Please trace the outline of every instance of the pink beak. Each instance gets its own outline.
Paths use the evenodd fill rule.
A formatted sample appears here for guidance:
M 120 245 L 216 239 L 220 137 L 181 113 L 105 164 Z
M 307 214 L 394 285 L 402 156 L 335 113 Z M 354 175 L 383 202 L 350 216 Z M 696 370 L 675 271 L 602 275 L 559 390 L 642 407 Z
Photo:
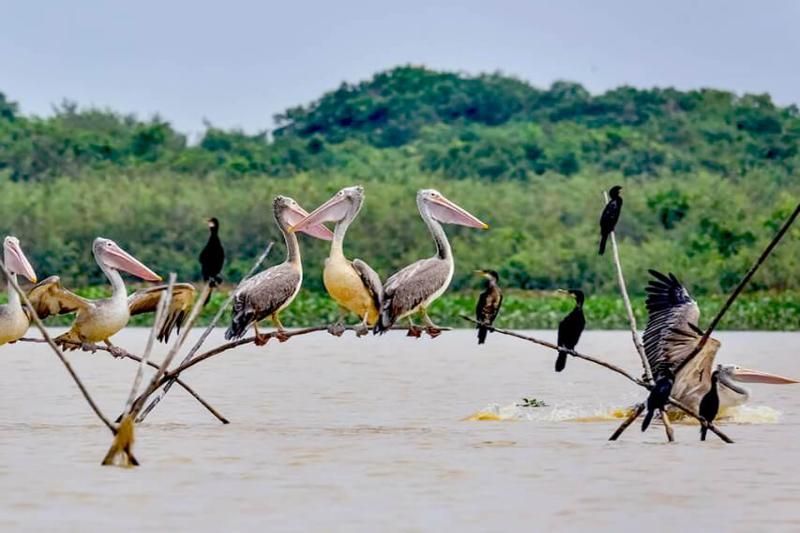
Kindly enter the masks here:
M 349 208 L 347 196 L 337 194 L 312 212 L 312 213 L 290 228 L 290 231 L 302 231 L 306 228 L 313 226 L 322 226 L 323 222 L 335 221 L 339 221 L 346 215 Z
M 428 200 L 429 202 L 431 214 L 442 223 L 455 224 L 475 228 L 484 229 L 488 229 L 488 225 L 453 202 L 442 196 Z
M 285 220 L 289 227 L 289 231 L 301 231 L 316 238 L 329 241 L 333 239 L 333 232 L 320 223 L 304 223 L 301 230 L 298 226 L 309 218 L 309 214 L 297 204 L 289 206 L 286 212 Z
M 778 384 L 795 384 L 800 383 L 800 381 L 790 378 L 778 375 L 745 368 L 740 368 L 733 372 L 733 376 L 737 381 L 753 383 Z
M 127 272 L 144 280 L 149 281 L 161 281 L 162 278 L 124 250 L 115 243 L 109 241 L 110 245 L 104 248 L 104 256 L 103 260 L 105 264 L 113 268 Z
M 16 238 L 7 237 L 5 240 L 5 261 L 7 269 L 12 273 L 22 275 L 33 283 L 36 283 L 37 277 L 30 263 L 20 247 L 19 242 Z

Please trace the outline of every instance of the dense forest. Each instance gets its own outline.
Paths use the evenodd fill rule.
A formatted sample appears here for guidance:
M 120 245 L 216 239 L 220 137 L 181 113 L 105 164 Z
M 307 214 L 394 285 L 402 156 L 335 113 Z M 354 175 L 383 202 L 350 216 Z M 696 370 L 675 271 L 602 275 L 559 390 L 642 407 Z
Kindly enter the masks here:
M 715 294 L 731 288 L 800 198 L 799 166 L 800 114 L 795 106 L 779 107 L 766 95 L 741 95 L 714 89 L 687 91 L 622 87 L 595 96 L 576 83 L 558 81 L 545 90 L 500 74 L 472 76 L 407 66 L 393 69 L 356 84 L 344 84 L 308 105 L 292 108 L 274 117 L 275 130 L 252 134 L 209 126 L 195 144 L 158 117 L 146 119 L 66 102 L 47 117 L 25 116 L 11 97 L 0 94 L 0 233 L 17 235 L 40 275 L 60 274 L 70 286 L 83 286 L 103 280 L 89 253 L 92 239 L 99 235 L 112 238 L 161 273 L 176 269 L 181 279 L 198 279 L 196 257 L 206 238 L 205 217 L 213 215 L 222 220 L 221 234 L 229 252 L 228 280 L 236 280 L 268 241 L 278 237 L 271 215 L 271 197 L 287 193 L 310 210 L 342 186 L 359 183 L 365 186 L 368 199 L 345 244 L 348 254 L 369 261 L 383 277 L 415 259 L 429 255 L 434 248 L 416 211 L 414 195 L 417 188 L 434 187 L 492 225 L 488 232 L 449 227 L 457 260 L 455 289 L 474 286 L 473 268 L 495 268 L 506 286 L 529 290 L 579 286 L 593 293 L 612 293 L 616 286 L 610 257 L 597 257 L 597 222 L 602 206 L 601 191 L 617 183 L 624 186 L 625 207 L 618 231 L 631 290 L 641 293 L 649 267 L 676 272 L 696 294 Z M 795 229 L 757 276 L 750 290 L 800 290 L 800 230 Z M 309 289 L 321 290 L 319 271 L 328 245 L 302 238 Z

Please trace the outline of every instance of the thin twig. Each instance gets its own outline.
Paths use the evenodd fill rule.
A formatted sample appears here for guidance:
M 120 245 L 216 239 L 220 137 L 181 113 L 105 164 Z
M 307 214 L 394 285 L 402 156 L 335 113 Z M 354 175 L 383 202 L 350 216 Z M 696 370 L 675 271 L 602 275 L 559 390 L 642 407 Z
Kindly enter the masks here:
M 645 403 L 640 403 L 635 406 L 633 410 L 629 415 L 611 436 L 609 439 L 611 441 L 616 441 L 627 428 L 641 415 L 645 408 Z
M 752 266 L 739 283 L 712 321 L 696 346 L 689 356 L 679 365 L 675 371 L 675 375 L 699 353 L 705 345 L 713 332 L 727 311 L 759 268 L 771 253 L 784 236 L 800 214 L 800 202 Z
M 210 323 L 192 348 L 180 363 L 183 364 L 191 360 L 225 312 L 235 296 L 236 290 L 248 279 L 253 276 L 258 269 L 268 256 L 275 242 L 269 242 L 265 249 L 245 276 L 240 281 L 236 288 L 231 292 Z M 139 422 L 143 421 L 146 417 L 165 396 L 174 383 L 174 380 L 170 380 L 164 386 L 157 396 L 153 398 L 141 415 Z M 210 287 L 207 283 L 205 291 L 210 291 Z
M 4 262 L 0 259 L 0 268 L 8 281 L 19 296 L 31 315 L 31 319 L 47 343 L 61 361 L 76 384 L 89 405 L 96 415 L 113 434 L 117 434 L 117 429 L 103 413 L 91 397 L 89 393 L 65 356 L 50 336 L 41 320 L 39 318 L 26 293 L 21 289 L 14 276 L 8 271 Z

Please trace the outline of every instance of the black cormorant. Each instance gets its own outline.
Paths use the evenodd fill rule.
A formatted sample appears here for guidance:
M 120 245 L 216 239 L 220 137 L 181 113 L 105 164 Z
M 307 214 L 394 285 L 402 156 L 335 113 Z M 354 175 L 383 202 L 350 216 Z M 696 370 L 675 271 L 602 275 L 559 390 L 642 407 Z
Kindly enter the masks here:
M 476 308 L 476 319 L 480 324 L 492 325 L 498 314 L 501 306 L 503 298 L 502 293 L 498 285 L 499 277 L 498 273 L 493 270 L 479 270 L 475 272 L 480 274 L 486 278 L 485 290 L 480 294 Z M 488 328 L 482 325 L 478 325 L 478 344 L 483 344 L 489 331 Z
M 643 433 L 649 425 L 654 415 L 656 410 L 663 409 L 666 405 L 670 396 L 674 382 L 674 375 L 671 369 L 665 368 L 657 379 L 653 387 L 647 400 L 647 412 L 642 424 Z
M 560 322 L 558 330 L 558 346 L 573 350 L 577 344 L 584 329 L 585 325 L 585 319 L 583 311 L 583 306 L 585 297 L 583 291 L 575 289 L 564 292 L 567 292 L 575 297 L 576 301 L 576 305 L 568 315 Z M 559 350 L 555 365 L 555 371 L 560 372 L 565 368 L 568 352 Z
M 218 234 L 219 230 L 219 222 L 217 218 L 209 218 L 208 225 L 210 234 L 207 243 L 201 252 L 199 258 L 203 279 L 208 284 L 211 289 L 219 285 L 222 281 L 221 273 L 226 255 Z M 205 305 L 210 298 L 211 290 L 204 304 Z
M 601 237 L 599 248 L 599 255 L 603 255 L 605 250 L 607 240 L 610 233 L 614 231 L 617 223 L 619 219 L 623 203 L 623 200 L 620 194 L 622 187 L 617 185 L 613 187 L 609 190 L 609 195 L 610 199 L 603 210 L 600 221 Z
M 718 413 L 720 403 L 717 385 L 719 377 L 719 371 L 714 371 L 711 376 L 711 385 L 709 390 L 702 399 L 699 406 L 699 413 L 707 422 L 711 423 L 716 417 Z M 701 428 L 701 441 L 705 441 L 708 428 L 704 424 Z

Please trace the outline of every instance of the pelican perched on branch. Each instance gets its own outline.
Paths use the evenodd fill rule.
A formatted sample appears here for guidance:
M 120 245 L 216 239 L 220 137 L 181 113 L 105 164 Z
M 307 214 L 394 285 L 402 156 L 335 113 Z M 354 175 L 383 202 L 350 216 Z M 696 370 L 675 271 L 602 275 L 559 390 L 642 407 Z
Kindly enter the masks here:
M 269 268 L 243 282 L 234 294 L 232 321 L 225 334 L 227 340 L 241 338 L 250 326 L 254 327 L 257 345 L 264 345 L 269 338 L 258 333 L 257 323 L 266 318 L 270 318 L 278 330 L 275 336 L 281 341 L 287 340 L 278 314 L 291 304 L 301 287 L 303 275 L 299 245 L 296 235 L 288 229 L 308 217 L 308 213 L 291 198 L 277 195 L 273 203 L 274 218 L 283 236 L 287 249 L 286 260 L 282 263 Z M 325 225 L 309 225 L 301 231 L 322 240 L 332 240 L 333 234 Z
M 8 303 L 0 307 L 0 346 L 9 342 L 14 342 L 23 336 L 27 330 L 30 322 L 28 314 L 22 305 L 20 297 L 12 285 L 11 280 L 7 280 Z M 18 238 L 8 235 L 4 240 L 4 261 L 7 270 L 11 276 L 22 275 L 32 282 L 36 283 L 36 275 L 31 265 L 22 250 Z
M 648 322 L 643 338 L 645 351 L 656 381 L 668 381 L 674 372 L 674 383 L 668 393 L 696 411 L 702 399 L 710 390 L 715 357 L 720 347 L 720 341 L 711 337 L 700 352 L 686 363 L 704 333 L 697 327 L 700 313 L 697 303 L 673 274 L 665 275 L 650 269 L 653 278 L 646 289 L 647 295 Z M 738 384 L 743 382 L 775 384 L 790 384 L 799 382 L 790 378 L 732 365 L 717 365 L 717 388 L 720 410 L 745 403 L 749 398 L 749 391 Z
M 352 312 L 363 320 L 356 332 L 360 337 L 368 332 L 368 326 L 374 326 L 378 318 L 383 292 L 382 284 L 379 276 L 368 264 L 360 259 L 348 260 L 343 253 L 343 241 L 347 230 L 360 211 L 364 200 L 364 191 L 362 186 L 345 187 L 304 219 L 289 230 L 294 231 L 330 221 L 336 222 L 329 256 L 326 260 L 323 273 L 323 281 L 328 293 L 339 305 L 340 309 Z M 344 313 L 340 313 L 339 321 L 328 329 L 333 335 L 341 335 L 344 330 Z
M 96 238 L 93 244 L 93 253 L 97 263 L 112 285 L 112 295 L 108 298 L 90 300 L 79 296 L 64 288 L 58 276 L 51 276 L 33 287 L 28 295 L 40 319 L 53 315 L 76 313 L 76 317 L 69 331 L 54 340 L 68 350 L 90 343 L 103 342 L 112 347 L 110 338 L 126 326 L 131 316 L 155 311 L 162 293 L 166 289 L 166 285 L 142 289 L 128 296 L 120 271 L 124 271 L 147 281 L 161 281 L 159 276 L 112 241 L 104 238 Z M 158 334 L 159 341 L 167 342 L 174 327 L 179 330 L 194 300 L 195 290 L 191 284 L 180 283 L 174 285 L 166 319 Z
M 421 216 L 430 231 L 436 245 L 437 253 L 432 257 L 420 260 L 404 268 L 389 278 L 384 285 L 384 295 L 379 318 L 373 330 L 377 333 L 383 333 L 392 327 L 397 320 L 408 318 L 409 325 L 408 336 L 420 337 L 421 331 L 411 321 L 410 316 L 417 312 L 421 312 L 428 334 L 433 337 L 438 336 L 441 330 L 432 322 L 427 313 L 427 308 L 448 288 L 454 272 L 454 262 L 450 245 L 441 223 L 456 224 L 469 227 L 487 229 L 488 225 L 443 196 L 440 192 L 433 189 L 424 189 L 417 192 L 417 205 Z

